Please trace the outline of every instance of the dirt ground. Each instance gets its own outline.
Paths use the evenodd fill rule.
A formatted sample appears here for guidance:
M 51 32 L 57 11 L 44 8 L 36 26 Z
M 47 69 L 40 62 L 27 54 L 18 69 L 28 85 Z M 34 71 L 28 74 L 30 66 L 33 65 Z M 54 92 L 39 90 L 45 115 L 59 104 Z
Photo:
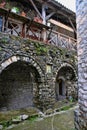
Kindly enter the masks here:
M 41 120 L 36 119 L 32 119 L 31 121 L 28 120 L 21 123 L 14 127 L 15 128 L 9 129 L 12 130 L 75 130 L 74 125 L 74 109 L 70 110 L 68 110 L 64 112 L 59 113 L 61 114 L 52 115 L 51 117 L 47 117 Z

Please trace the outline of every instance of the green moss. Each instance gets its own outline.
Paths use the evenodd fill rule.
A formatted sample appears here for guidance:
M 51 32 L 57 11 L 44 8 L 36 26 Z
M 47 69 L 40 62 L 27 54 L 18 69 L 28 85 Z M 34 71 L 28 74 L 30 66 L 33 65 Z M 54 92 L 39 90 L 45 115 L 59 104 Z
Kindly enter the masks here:
M 15 117 L 16 116 L 23 114 L 26 114 L 30 116 L 30 117 L 35 116 L 39 115 L 38 114 L 37 109 L 33 108 L 25 108 L 27 109 L 23 109 L 12 111 L 10 111 L 3 113 L 4 112 L 0 113 L 0 122 L 7 121 L 8 121 Z
M 34 43 L 35 49 L 36 49 L 36 53 L 39 55 L 42 55 L 47 54 L 48 50 L 47 46 L 44 45 L 39 43 Z
M 30 122 L 36 121 L 38 117 L 37 115 L 35 116 L 31 116 L 29 119 Z
M 65 106 L 61 108 L 60 111 L 65 111 L 70 109 L 72 107 L 70 106 Z
M 30 130 L 52 130 L 52 128 L 56 130 L 75 130 L 74 127 L 74 119 L 73 110 L 70 110 L 70 111 L 56 115 L 53 117 L 53 116 L 46 118 L 42 119 L 44 120 L 36 121 L 26 121 L 17 125 L 17 126 L 11 129 L 12 130 L 25 130 L 23 129 Z
M 12 125 L 12 121 L 11 120 L 9 121 L 5 121 L 1 123 L 0 124 L 3 125 L 3 129 L 5 129 L 11 125 Z
M 8 42 L 8 38 L 6 37 L 2 37 L 1 42 L 1 43 L 6 44 Z

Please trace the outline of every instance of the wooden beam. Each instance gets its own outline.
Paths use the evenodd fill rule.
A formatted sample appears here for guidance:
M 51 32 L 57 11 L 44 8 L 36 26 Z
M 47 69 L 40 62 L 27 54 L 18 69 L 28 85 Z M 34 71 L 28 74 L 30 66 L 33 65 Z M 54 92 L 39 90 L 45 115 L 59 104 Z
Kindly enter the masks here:
M 20 36 L 16 29 L 17 28 L 13 26 L 12 23 L 9 22 L 9 23 L 12 27 L 11 31 L 12 30 L 14 30 L 18 35 L 19 36 Z M 18 27 L 18 26 L 17 25 L 17 27 Z
M 65 8 L 61 6 L 60 4 L 59 5 L 57 4 L 58 8 L 55 8 L 55 6 L 54 7 L 53 0 L 47 0 L 47 1 L 44 1 L 44 0 L 37 0 L 40 4 L 43 4 L 45 2 L 48 7 L 48 8 L 52 9 L 55 13 L 62 15 L 62 16 L 65 16 L 67 18 L 70 17 L 73 21 L 75 21 L 75 13 L 73 12 L 73 13 L 69 13 L 69 11 L 68 12 L 64 11 Z M 50 4 L 50 2 L 53 2 Z M 73 17 L 72 17 L 73 14 Z M 62 10 L 62 9 L 64 9 Z M 70 12 L 72 12 L 70 11 Z M 54 2 L 55 3 L 55 2 Z M 67 13 L 68 13 L 68 14 Z
M 34 0 L 28 0 L 30 3 L 31 1 L 31 3 L 36 11 L 40 17 L 42 19 L 43 19 L 41 14 L 33 1 Z
M 48 2 L 46 3 L 48 7 L 49 8 L 53 10 L 53 12 L 54 12 L 61 15 L 66 17 L 67 19 L 68 17 L 72 18 L 72 16 L 70 16 L 62 12 L 62 9 L 61 11 L 62 7 L 61 9 L 57 9 L 54 7 Z M 74 19 L 73 18 L 73 20 L 74 20 Z
M 37 38 L 36 34 L 35 33 L 31 27 L 30 29 L 35 38 Z
M 54 12 L 50 13 L 47 17 L 46 15 L 46 20 L 50 20 L 48 19 L 56 13 Z
M 29 21 L 29 24 L 27 26 L 27 27 L 26 34 L 30 28 L 32 24 L 33 20 Z
M 22 26 L 22 27 L 21 35 L 24 39 L 26 35 L 26 25 L 24 23 Z
M 9 16 L 9 13 L 12 11 L 10 10 L 9 10 L 6 15 L 5 17 L 5 21 L 4 25 L 5 27 Z
M 74 26 L 70 18 L 68 18 L 70 23 L 73 28 L 74 32 L 77 34 L 76 28 Z

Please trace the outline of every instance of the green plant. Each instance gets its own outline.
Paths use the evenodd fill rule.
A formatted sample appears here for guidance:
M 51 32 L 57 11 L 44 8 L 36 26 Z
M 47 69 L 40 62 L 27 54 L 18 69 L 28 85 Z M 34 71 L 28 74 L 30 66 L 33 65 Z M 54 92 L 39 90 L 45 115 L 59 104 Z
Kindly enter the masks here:
M 32 121 L 37 121 L 35 120 L 39 117 L 36 115 L 31 117 L 30 116 L 29 121 L 34 122 Z
M 13 7 L 11 11 L 15 13 L 19 13 L 19 8 L 17 7 Z
M 7 43 L 7 37 L 3 37 L 1 40 L 2 43 Z
M 12 126 L 12 121 L 10 120 L 8 121 L 2 122 L 1 125 L 3 125 L 4 128 L 6 128 L 10 126 L 11 124 Z
M 74 101 L 72 100 L 74 100 L 72 96 L 69 96 L 69 101 L 72 102 Z
M 60 109 L 60 111 L 64 111 L 69 110 L 72 106 L 70 104 L 69 106 L 65 106 Z
M 38 55 L 42 54 L 46 54 L 48 52 L 48 48 L 43 45 L 42 45 L 38 43 L 36 43 L 35 45 L 34 43 L 36 50 L 36 51 Z

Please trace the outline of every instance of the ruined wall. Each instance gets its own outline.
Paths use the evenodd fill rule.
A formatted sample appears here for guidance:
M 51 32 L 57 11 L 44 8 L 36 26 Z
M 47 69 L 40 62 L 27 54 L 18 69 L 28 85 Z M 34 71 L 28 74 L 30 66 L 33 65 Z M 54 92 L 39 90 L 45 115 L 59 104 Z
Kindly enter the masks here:
M 0 100 L 2 99 L 3 105 L 1 103 L 0 106 L 1 110 L 5 109 L 7 110 L 12 109 L 16 109 L 33 106 L 41 109 L 45 109 L 49 108 L 54 104 L 56 100 L 55 89 L 56 83 L 58 79 L 58 76 L 62 76 L 60 75 L 62 74 L 58 75 L 60 70 L 62 70 L 62 68 L 66 68 L 63 70 L 66 74 L 62 75 L 65 80 L 65 83 L 68 83 L 67 87 L 69 95 L 71 95 L 76 91 L 77 87 L 75 84 L 76 82 L 76 52 L 74 51 L 69 51 L 63 48 L 63 49 L 55 47 L 51 45 L 44 44 L 37 41 L 32 41 L 28 39 L 24 39 L 10 35 L 0 33 L 0 95 L 1 99 Z M 6 97 L 7 96 L 8 101 L 4 102 Z M 69 66 L 70 71 L 67 73 L 67 70 Z M 29 104 L 29 95 L 30 97 L 31 104 Z M 18 96 L 20 96 L 20 100 L 19 101 Z M 71 73 L 71 76 L 69 76 L 69 73 Z M 22 106 L 22 105 L 24 101 L 24 106 Z M 18 107 L 18 104 L 20 104 L 20 107 Z M 6 82 L 3 81 L 7 80 L 6 81 Z M 70 77 L 68 78 L 65 77 Z M 14 94 L 11 93 L 16 93 Z
M 87 1 L 85 0 L 78 0 L 76 1 L 77 3 L 77 13 L 76 11 L 77 19 L 77 29 L 78 45 L 77 43 L 78 47 L 77 45 L 78 53 L 78 80 L 79 94 L 78 98 L 80 99 L 78 99 L 79 105 L 79 110 L 78 108 L 75 112 L 75 125 L 77 130 L 87 130 Z

